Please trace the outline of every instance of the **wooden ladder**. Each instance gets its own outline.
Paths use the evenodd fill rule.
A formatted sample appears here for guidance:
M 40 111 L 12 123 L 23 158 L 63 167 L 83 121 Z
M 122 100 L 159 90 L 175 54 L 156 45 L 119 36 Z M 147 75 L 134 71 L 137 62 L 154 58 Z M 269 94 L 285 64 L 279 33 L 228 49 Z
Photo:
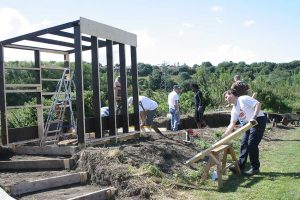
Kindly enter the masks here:
M 223 186 L 222 181 L 222 175 L 225 170 L 226 169 L 233 165 L 234 165 L 238 174 L 241 174 L 236 155 L 232 146 L 233 145 L 222 145 L 212 150 L 209 154 L 209 158 L 207 163 L 204 169 L 204 172 L 201 179 L 202 179 L 202 181 L 206 180 L 208 178 L 209 172 L 212 167 L 216 165 L 217 166 L 218 188 L 220 188 Z M 226 167 L 227 157 L 228 154 L 231 155 L 232 159 L 232 163 L 231 163 L 227 166 Z

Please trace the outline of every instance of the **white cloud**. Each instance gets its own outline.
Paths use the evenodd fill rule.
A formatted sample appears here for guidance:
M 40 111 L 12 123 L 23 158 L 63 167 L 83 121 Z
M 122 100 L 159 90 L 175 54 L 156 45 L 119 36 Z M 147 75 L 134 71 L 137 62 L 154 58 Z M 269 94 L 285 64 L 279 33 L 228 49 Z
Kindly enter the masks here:
M 24 16 L 17 10 L 12 8 L 0 8 L 0 22 L 1 26 L 0 33 L 0 41 L 3 40 L 11 38 L 38 30 L 50 25 L 52 23 L 48 20 L 44 20 L 40 23 L 34 24 L 32 23 Z M 32 51 L 28 51 L 12 49 L 6 48 L 4 52 L 5 60 L 5 61 L 14 60 L 34 60 Z M 48 58 L 48 55 L 47 57 L 44 58 Z
M 193 28 L 194 26 L 194 24 L 189 23 L 185 22 L 181 24 L 183 25 L 181 26 L 188 28 Z
M 137 43 L 140 48 L 151 47 L 152 47 L 156 45 L 156 41 L 158 41 L 154 38 L 153 38 L 149 35 L 149 31 L 147 30 L 135 30 L 131 32 L 135 33 L 137 36 Z
M 244 26 L 249 27 L 254 25 L 255 23 L 255 21 L 253 20 L 245 20 L 244 22 Z
M 214 6 L 210 9 L 214 12 L 218 12 L 223 10 L 223 7 L 219 6 Z
M 220 63 L 224 61 L 230 61 L 237 62 L 244 61 L 248 63 L 254 62 L 256 57 L 256 56 L 251 50 L 247 50 L 243 49 L 238 46 L 228 44 L 224 44 L 222 45 L 221 45 L 216 49 L 207 53 L 203 54 L 203 60 L 211 61 L 212 63 L 216 64 Z
M 40 29 L 46 26 L 48 26 L 52 23 L 48 20 L 44 20 L 40 23 L 36 24 L 31 24 L 29 20 L 21 14 L 18 10 L 11 8 L 0 8 L 0 22 L 1 26 L 0 33 L 0 40 L 2 40 L 17 36 L 23 34 L 35 31 Z

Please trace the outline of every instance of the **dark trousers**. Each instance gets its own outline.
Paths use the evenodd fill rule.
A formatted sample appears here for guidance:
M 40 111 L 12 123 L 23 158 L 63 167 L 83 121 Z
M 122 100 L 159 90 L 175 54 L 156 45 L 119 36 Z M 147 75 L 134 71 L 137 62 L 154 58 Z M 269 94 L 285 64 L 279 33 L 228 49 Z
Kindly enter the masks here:
M 240 154 L 239 161 L 239 165 L 242 170 L 243 168 L 244 170 L 248 155 L 250 160 L 251 168 L 255 170 L 259 169 L 260 165 L 259 158 L 259 150 L 258 146 L 263 136 L 266 126 L 266 121 L 267 121 L 265 116 L 261 116 L 256 119 L 258 123 L 259 124 L 249 130 L 244 134 L 242 139 L 241 142 Z

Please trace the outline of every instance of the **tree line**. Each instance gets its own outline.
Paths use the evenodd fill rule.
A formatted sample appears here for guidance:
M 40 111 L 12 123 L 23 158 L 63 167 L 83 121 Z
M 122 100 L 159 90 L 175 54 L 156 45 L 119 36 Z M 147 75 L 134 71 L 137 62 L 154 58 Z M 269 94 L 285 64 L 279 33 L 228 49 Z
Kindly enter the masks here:
M 158 115 L 166 115 L 168 111 L 167 98 L 168 93 L 171 92 L 174 84 L 179 84 L 182 89 L 180 100 L 181 113 L 185 114 L 189 114 L 193 112 L 193 94 L 190 87 L 191 83 L 198 83 L 205 99 L 206 110 L 210 110 L 223 109 L 225 105 L 223 94 L 230 87 L 233 82 L 233 76 L 239 74 L 242 78 L 250 87 L 252 92 L 256 92 L 258 100 L 262 102 L 264 111 L 285 113 L 300 111 L 300 61 L 295 61 L 287 63 L 281 63 L 263 62 L 248 64 L 241 62 L 235 63 L 231 62 L 223 62 L 215 66 L 209 62 L 205 62 L 191 66 L 185 64 L 181 65 L 154 65 L 143 63 L 138 63 L 139 83 L 139 87 L 140 95 L 148 96 L 159 103 Z M 36 118 L 34 108 L 25 108 L 27 109 L 9 110 L 8 115 L 9 128 L 35 125 Z M 93 116 L 92 89 L 92 69 L 91 64 L 83 61 L 84 87 L 85 109 L 87 118 Z M 34 83 L 35 77 L 35 71 L 5 69 L 5 80 L 7 84 L 19 84 Z M 19 94 L 7 94 L 7 105 L 36 104 L 34 94 L 25 93 Z M 106 66 L 100 68 L 101 100 L 102 106 L 107 106 L 107 81 Z M 5 67 L 34 67 L 34 63 L 29 61 L 10 61 L 5 63 Z M 62 71 L 44 70 L 42 72 L 42 78 L 61 78 Z M 45 82 L 43 85 L 43 92 L 54 92 L 56 85 L 54 82 Z M 52 61 L 50 62 L 42 62 L 42 65 L 49 66 L 58 66 L 63 67 L 64 63 Z M 130 71 L 128 71 L 128 93 L 131 97 L 131 80 Z M 44 104 L 50 105 L 52 100 L 45 97 Z M 70 62 L 71 69 L 74 69 L 74 63 Z M 76 106 L 76 101 L 73 105 Z

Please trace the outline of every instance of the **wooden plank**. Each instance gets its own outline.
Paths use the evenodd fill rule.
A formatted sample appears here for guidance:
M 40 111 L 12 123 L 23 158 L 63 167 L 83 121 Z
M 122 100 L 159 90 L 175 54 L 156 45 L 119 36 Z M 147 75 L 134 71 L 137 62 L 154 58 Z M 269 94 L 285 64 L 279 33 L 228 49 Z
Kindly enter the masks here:
M 5 67 L 5 69 L 9 69 L 20 70 L 30 70 L 39 71 L 40 69 L 39 68 L 29 67 Z
M 137 36 L 134 34 L 124 31 L 120 29 L 109 26 L 95 21 L 80 17 L 80 25 L 82 33 L 99 37 L 99 38 L 103 38 L 114 41 L 133 46 L 137 47 Z
M 16 171 L 23 170 L 32 170 L 51 169 L 71 169 L 74 164 L 74 160 L 72 159 L 45 159 L 41 160 L 27 160 L 7 161 L 0 161 L 0 170 L 5 171 L 13 171 L 18 170 Z
M 4 92 L 9 93 L 30 93 L 41 92 L 37 89 L 35 90 L 7 90 Z
M 108 187 L 110 188 L 107 188 L 94 192 L 83 195 L 76 197 L 68 199 L 69 200 L 106 200 L 113 199 L 113 198 L 116 193 L 117 189 L 113 187 Z
M 22 105 L 18 106 L 7 106 L 7 109 L 13 109 L 28 108 L 40 108 L 43 106 L 41 105 Z
M 14 145 L 13 150 L 15 154 L 28 155 L 48 155 L 67 156 L 71 156 L 77 152 L 79 150 L 78 147 L 74 146 L 66 146 L 62 147 L 46 146 L 42 147 L 38 146 L 15 146 Z
M 220 153 L 219 152 L 224 150 L 230 147 L 230 145 L 222 145 L 212 150 L 212 152 L 216 153 Z
M 5 85 L 8 89 L 8 87 L 12 88 L 21 87 L 41 87 L 41 84 L 7 84 Z
M 87 177 L 88 173 L 86 172 L 81 172 L 77 173 L 71 174 L 60 176 L 59 176 L 48 178 L 32 181 L 25 182 L 21 182 L 10 186 L 10 193 L 16 196 L 21 195 L 27 193 L 54 188 L 78 183 L 86 183 L 87 181 Z
M 214 149 L 220 146 L 229 142 L 234 138 L 245 132 L 257 124 L 256 120 L 253 124 L 249 122 L 245 125 L 229 135 L 217 142 L 210 147 L 203 151 L 199 153 L 193 157 L 191 159 L 187 160 L 185 164 L 191 164 L 198 161 L 203 158 L 207 155 Z
M 140 132 L 135 132 L 133 133 L 123 134 L 115 136 L 111 136 L 97 139 L 87 140 L 86 142 L 87 146 L 91 146 L 105 144 L 115 141 L 125 141 L 129 139 L 140 137 Z
M 58 144 L 56 145 L 61 146 L 66 146 L 71 144 L 75 144 L 79 141 L 76 139 L 67 139 L 69 140 L 65 140 L 58 142 Z

